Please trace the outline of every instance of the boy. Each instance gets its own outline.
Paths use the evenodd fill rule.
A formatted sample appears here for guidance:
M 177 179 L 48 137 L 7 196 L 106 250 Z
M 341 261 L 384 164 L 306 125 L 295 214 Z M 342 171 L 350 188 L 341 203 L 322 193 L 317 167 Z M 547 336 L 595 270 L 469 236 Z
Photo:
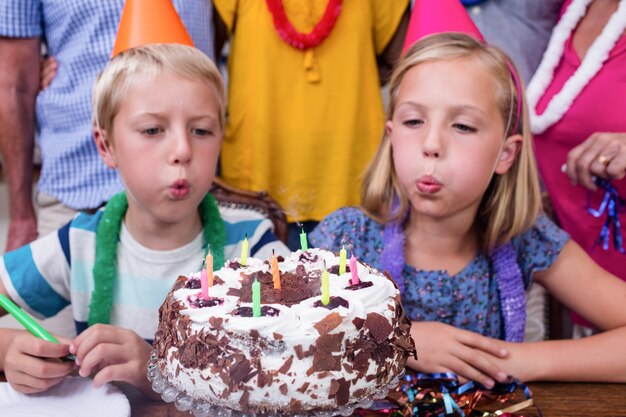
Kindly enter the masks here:
M 108 167 L 118 169 L 127 191 L 112 198 L 104 209 L 92 215 L 81 213 L 60 230 L 6 255 L 0 262 L 0 292 L 7 295 L 29 312 L 39 316 L 52 316 L 67 304 L 72 304 L 78 337 L 55 344 L 38 339 L 23 331 L 0 330 L 0 367 L 15 390 L 27 393 L 43 391 L 58 383 L 73 370 L 74 364 L 55 359 L 73 353 L 81 376 L 93 375 L 96 387 L 113 380 L 131 383 L 148 395 L 153 394 L 146 376 L 146 364 L 151 348 L 145 341 L 153 337 L 158 321 L 158 308 L 178 275 L 199 270 L 208 245 L 216 260 L 216 269 L 221 266 L 218 260 L 237 256 L 242 252 L 238 242 L 247 234 L 252 256 L 270 258 L 273 249 L 279 254 L 288 254 L 287 248 L 271 234 L 271 222 L 249 209 L 217 208 L 213 199 L 206 196 L 214 178 L 219 149 L 223 137 L 225 100 L 223 82 L 213 63 L 200 51 L 190 46 L 160 44 L 131 48 L 113 58 L 96 82 L 93 97 L 95 142 L 99 152 Z

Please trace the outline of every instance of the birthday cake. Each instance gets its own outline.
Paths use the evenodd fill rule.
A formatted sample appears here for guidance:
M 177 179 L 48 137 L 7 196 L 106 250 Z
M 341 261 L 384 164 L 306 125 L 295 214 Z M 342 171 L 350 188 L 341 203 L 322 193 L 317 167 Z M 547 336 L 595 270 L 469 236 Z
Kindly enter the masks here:
M 348 414 L 357 406 L 368 406 L 375 395 L 384 395 L 388 386 L 396 384 L 403 371 L 407 358 L 416 353 L 410 334 L 410 321 L 405 317 L 397 287 L 389 277 L 362 263 L 356 263 L 356 274 L 347 266 L 345 273 L 339 274 L 339 257 L 328 251 L 311 249 L 292 253 L 288 260 L 278 256 L 279 288 L 270 261 L 248 258 L 245 267 L 237 259 L 226 262 L 225 267 L 215 272 L 212 285 L 205 294 L 201 293 L 201 273 L 179 277 L 160 309 L 160 321 L 153 345 L 152 374 L 159 373 L 158 390 L 167 385 L 171 390 L 170 397 L 236 411 L 261 415 L 322 414 L 332 415 L 336 409 Z M 254 286 L 260 289 L 260 304 L 253 302 Z

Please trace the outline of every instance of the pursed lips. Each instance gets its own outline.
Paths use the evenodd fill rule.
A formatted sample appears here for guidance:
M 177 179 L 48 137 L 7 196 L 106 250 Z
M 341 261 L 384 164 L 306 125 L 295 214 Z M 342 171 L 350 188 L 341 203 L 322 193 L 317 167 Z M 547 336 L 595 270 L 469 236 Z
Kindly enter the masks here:
M 436 193 L 442 189 L 443 185 L 434 177 L 430 175 L 426 175 L 417 179 L 415 184 L 419 192 L 426 194 L 432 194 Z

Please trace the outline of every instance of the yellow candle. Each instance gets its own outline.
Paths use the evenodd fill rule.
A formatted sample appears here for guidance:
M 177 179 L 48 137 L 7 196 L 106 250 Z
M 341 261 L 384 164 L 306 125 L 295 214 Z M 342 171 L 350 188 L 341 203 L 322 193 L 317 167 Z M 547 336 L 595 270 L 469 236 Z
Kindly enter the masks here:
M 339 271 L 339 275 L 341 275 L 345 274 L 346 270 L 346 261 L 347 253 L 344 246 L 342 244 L 342 248 L 340 251 L 340 256 Z
M 252 285 L 252 289 L 253 317 L 260 317 L 261 315 L 261 303 L 260 284 L 256 278 L 253 284 Z
M 248 252 L 248 245 L 247 234 L 246 234 L 243 241 L 242 245 L 242 249 L 240 263 L 242 266 L 246 266 L 247 262 Z
M 278 264 L 277 258 L 275 255 L 273 250 L 273 252 L 271 262 L 271 264 L 273 279 L 274 288 L 280 290 L 281 288 L 280 274 Z
M 212 254 L 209 249 L 209 251 L 206 257 L 206 262 L 205 262 L 208 279 L 208 287 L 212 287 L 214 283 L 213 266 L 213 258 Z
M 321 300 L 323 305 L 328 305 L 330 301 L 329 288 L 329 274 L 324 264 L 324 269 L 321 276 L 322 282 L 321 291 L 322 295 Z

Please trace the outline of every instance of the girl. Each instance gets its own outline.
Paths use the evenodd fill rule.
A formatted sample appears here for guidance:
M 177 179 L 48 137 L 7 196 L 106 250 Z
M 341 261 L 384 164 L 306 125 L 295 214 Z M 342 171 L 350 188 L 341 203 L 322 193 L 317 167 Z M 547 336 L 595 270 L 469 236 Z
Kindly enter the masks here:
M 526 112 L 517 73 L 507 57 L 498 49 L 460 33 L 445 33 L 424 38 L 408 50 L 392 76 L 386 134 L 367 172 L 362 191 L 363 209 L 343 208 L 326 218 L 310 236 L 312 244 L 337 250 L 347 242 L 364 261 L 389 272 L 398 282 L 408 315 L 414 320 L 412 331 L 420 359 L 408 365 L 422 372 L 453 372 L 464 378 L 476 380 L 489 388 L 513 375 L 523 380 L 583 380 L 626 381 L 626 355 L 620 347 L 626 342 L 626 285 L 593 263 L 583 250 L 541 213 L 541 199 Z M 524 328 L 524 289 L 535 279 L 567 306 L 576 310 L 606 332 L 583 340 L 567 340 L 520 344 Z

